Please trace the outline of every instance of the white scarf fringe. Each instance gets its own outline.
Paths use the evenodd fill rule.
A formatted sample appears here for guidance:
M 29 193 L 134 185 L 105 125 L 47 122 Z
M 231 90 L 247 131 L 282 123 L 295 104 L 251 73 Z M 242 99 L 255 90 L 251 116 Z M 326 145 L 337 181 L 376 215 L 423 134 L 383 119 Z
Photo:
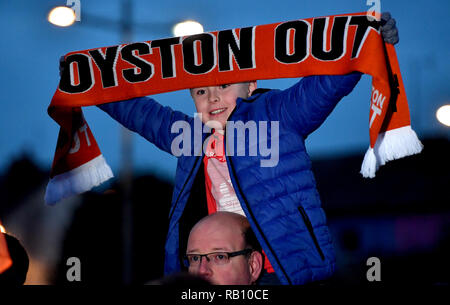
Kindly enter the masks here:
M 423 149 L 423 145 L 418 138 L 416 133 L 412 130 L 411 126 L 405 126 L 397 129 L 389 130 L 384 133 L 379 134 L 374 148 L 370 147 L 365 154 L 360 173 L 366 178 L 375 178 L 375 173 L 379 167 L 383 165 L 387 162 L 393 160 L 420 153 Z
M 62 199 L 74 195 L 88 191 L 113 177 L 114 176 L 111 169 L 102 155 L 101 155 L 88 162 L 70 171 L 53 177 L 49 182 L 46 189 L 45 200 L 46 204 L 53 205 Z

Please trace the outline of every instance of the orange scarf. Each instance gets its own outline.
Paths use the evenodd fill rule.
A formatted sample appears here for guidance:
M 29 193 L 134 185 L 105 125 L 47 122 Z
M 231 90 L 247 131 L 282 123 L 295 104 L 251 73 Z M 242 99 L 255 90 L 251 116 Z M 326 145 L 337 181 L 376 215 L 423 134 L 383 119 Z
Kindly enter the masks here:
M 365 12 L 354 14 L 311 18 L 201 34 L 113 46 L 68 53 L 65 57 L 66 67 L 48 110 L 49 115 L 61 126 L 51 173 L 51 177 L 46 194 L 46 202 L 52 204 L 65 197 L 86 191 L 112 177 L 112 172 L 104 159 L 82 114 L 81 107 L 123 100 L 143 96 L 189 88 L 264 79 L 301 77 L 311 75 L 345 74 L 356 71 L 372 75 L 372 90 L 369 114 L 370 147 L 364 159 L 361 172 L 366 177 L 374 177 L 376 169 L 387 161 L 420 152 L 423 147 L 410 126 L 409 110 L 394 46 L 384 43 L 380 34 L 380 22 L 368 20 Z

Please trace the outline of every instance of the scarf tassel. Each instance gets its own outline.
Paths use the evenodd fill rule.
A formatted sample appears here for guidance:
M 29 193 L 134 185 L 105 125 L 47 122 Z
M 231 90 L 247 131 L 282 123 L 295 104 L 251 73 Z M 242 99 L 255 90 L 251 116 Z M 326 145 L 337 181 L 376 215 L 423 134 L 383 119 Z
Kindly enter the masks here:
M 53 205 L 62 199 L 70 196 L 88 191 L 113 177 L 114 176 L 111 169 L 102 155 L 99 156 L 84 164 L 74 169 L 59 175 L 54 176 L 48 183 L 45 196 L 45 202 L 49 205 Z
M 420 153 L 423 148 L 423 146 L 414 130 L 409 126 L 399 128 L 390 130 L 379 134 L 376 142 L 374 148 L 370 147 L 365 154 L 360 173 L 366 178 L 375 178 L 375 173 L 379 167 L 383 165 L 389 161 Z

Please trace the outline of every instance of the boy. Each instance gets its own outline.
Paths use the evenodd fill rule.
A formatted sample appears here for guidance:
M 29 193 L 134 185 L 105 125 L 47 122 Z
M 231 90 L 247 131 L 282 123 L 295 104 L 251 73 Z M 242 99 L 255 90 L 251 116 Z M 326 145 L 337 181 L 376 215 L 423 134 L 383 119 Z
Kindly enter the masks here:
M 203 123 L 209 126 L 213 120 L 213 137 L 208 137 L 206 154 L 179 154 L 171 210 L 169 216 L 169 230 L 166 243 L 165 274 L 177 272 L 181 269 L 181 258 L 185 251 L 189 231 L 196 222 L 204 216 L 219 211 L 232 211 L 246 216 L 266 255 L 265 278 L 270 277 L 283 284 L 302 284 L 326 279 L 333 274 L 335 260 L 330 235 L 311 168 L 311 162 L 305 148 L 304 141 L 309 134 L 320 126 L 341 99 L 351 92 L 361 77 L 359 71 L 346 75 L 306 77 L 287 90 L 257 90 L 256 81 L 190 89 L 195 105 Z M 126 127 L 140 134 L 164 151 L 174 154 L 173 145 L 176 135 L 171 132 L 175 123 L 182 121 L 194 127 L 194 118 L 160 105 L 151 98 L 143 97 L 123 102 L 105 104 L 98 106 Z M 279 122 L 278 130 L 267 127 L 267 134 L 276 133 L 279 143 L 278 152 L 279 162 L 275 166 L 261 167 L 262 156 L 246 156 L 224 153 L 224 135 L 227 124 L 237 121 Z M 389 15 L 382 14 L 386 24 L 382 28 L 382 35 L 386 42 L 397 43 L 398 37 L 395 22 Z M 202 133 L 202 144 L 207 137 Z

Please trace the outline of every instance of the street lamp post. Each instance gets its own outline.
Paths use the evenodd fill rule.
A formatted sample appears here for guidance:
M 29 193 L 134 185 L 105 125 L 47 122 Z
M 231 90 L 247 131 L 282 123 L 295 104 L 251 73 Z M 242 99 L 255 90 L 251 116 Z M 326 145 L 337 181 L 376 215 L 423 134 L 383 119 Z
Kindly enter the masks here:
M 123 257 L 123 267 L 122 271 L 123 281 L 124 284 L 131 284 L 133 276 L 133 207 L 131 201 L 131 191 L 133 180 L 133 136 L 129 130 L 122 126 L 121 125 L 122 150 L 121 183 L 123 191 L 122 218 L 123 218 L 122 225 Z M 122 0 L 121 7 L 120 29 L 121 39 L 121 43 L 130 43 L 133 39 L 133 35 L 131 25 L 131 20 L 133 20 L 131 2 L 131 0 Z
M 132 263 L 133 251 L 133 209 L 131 199 L 131 192 L 133 175 L 132 154 L 132 145 L 133 137 L 130 131 L 121 125 L 122 155 L 121 182 L 123 190 L 123 203 L 122 207 L 123 211 L 123 253 L 124 257 L 123 262 L 123 280 L 124 284 L 130 284 L 132 280 L 132 273 L 133 267 Z M 122 43 L 131 43 L 133 34 L 132 33 L 131 20 L 133 19 L 132 12 L 131 0 L 122 0 L 121 7 L 121 39 Z

